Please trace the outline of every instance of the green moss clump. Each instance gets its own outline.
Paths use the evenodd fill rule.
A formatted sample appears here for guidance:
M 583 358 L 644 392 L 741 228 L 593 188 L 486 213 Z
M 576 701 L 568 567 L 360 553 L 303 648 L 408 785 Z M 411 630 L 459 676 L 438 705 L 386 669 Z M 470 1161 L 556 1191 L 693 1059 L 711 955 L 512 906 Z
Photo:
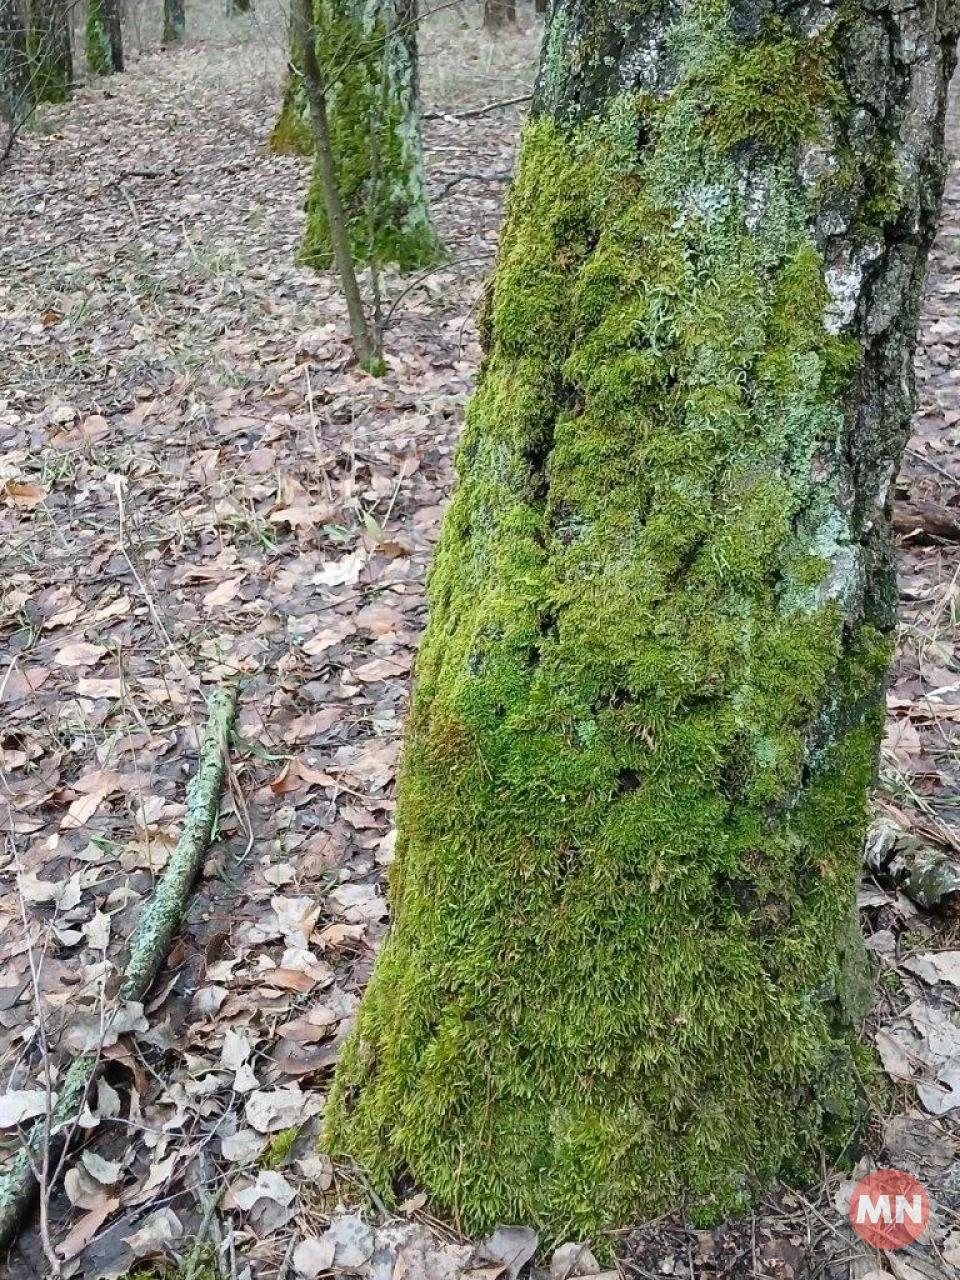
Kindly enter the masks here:
M 444 254 L 429 213 L 422 156 L 415 48 L 410 28 L 398 28 L 395 0 L 377 0 L 376 5 L 358 6 L 355 0 L 314 0 L 318 60 L 322 68 L 333 69 L 328 118 L 352 252 L 358 262 L 393 263 L 402 270 L 418 270 L 440 262 Z M 301 254 L 305 264 L 324 271 L 334 264 L 319 174 L 315 171 L 307 199 L 307 220 Z M 294 125 L 281 117 L 281 138 L 292 136 Z
M 660 103 L 622 95 L 597 119 L 568 126 L 542 117 L 527 124 L 484 322 L 487 355 L 458 454 L 459 477 L 430 579 L 431 620 L 422 643 L 400 779 L 397 856 L 391 880 L 393 922 L 338 1069 L 325 1128 L 330 1153 L 358 1161 L 382 1196 L 409 1174 L 471 1232 L 505 1221 L 532 1223 L 546 1240 L 589 1237 L 680 1204 L 705 1224 L 742 1211 L 776 1175 L 812 1176 L 821 1152 L 847 1149 L 863 1114 L 856 1041 L 872 981 L 853 910 L 891 643 L 860 616 L 866 569 L 847 515 L 846 413 L 861 355 L 858 342 L 826 331 L 824 264 L 808 230 L 818 196 L 798 179 L 795 150 L 813 128 L 826 75 L 810 73 L 810 112 L 788 126 L 780 102 L 764 98 L 762 63 L 795 73 L 804 56 L 794 35 L 774 29 L 755 47 L 732 38 L 725 5 L 699 0 L 672 33 L 679 83 Z M 763 142 L 751 195 L 736 153 L 747 136 Z M 829 64 L 827 40 L 816 43 L 817 66 Z
M 274 153 L 308 156 L 313 153 L 313 142 L 303 81 L 299 73 L 291 70 L 286 79 L 281 110 L 270 136 L 270 148 Z
M 272 1136 L 265 1148 L 260 1159 L 260 1168 L 268 1170 L 275 1170 L 284 1164 L 294 1146 L 299 1133 L 299 1127 L 295 1126 L 280 1131 Z

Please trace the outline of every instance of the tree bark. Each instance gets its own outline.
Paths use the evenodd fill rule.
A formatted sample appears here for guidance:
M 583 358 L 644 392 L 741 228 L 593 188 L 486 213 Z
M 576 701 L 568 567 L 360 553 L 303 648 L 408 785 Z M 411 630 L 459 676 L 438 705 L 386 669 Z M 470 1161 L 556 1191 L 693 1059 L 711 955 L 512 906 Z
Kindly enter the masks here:
M 0 118 L 8 131 L 15 132 L 29 115 L 32 107 L 26 12 L 20 0 L 0 0 Z
M 165 45 L 181 43 L 185 39 L 186 29 L 185 0 L 164 0 L 163 17 L 163 33 L 162 40 Z
M 355 1159 L 381 1194 L 411 1175 L 470 1232 L 521 1220 L 558 1239 L 585 1238 L 680 1204 L 704 1224 L 741 1211 L 777 1176 L 817 1178 L 819 1152 L 845 1149 L 862 1119 L 858 1032 L 872 990 L 855 904 L 895 621 L 891 487 L 909 429 L 917 313 L 944 180 L 943 119 L 956 42 L 957 4 L 934 0 L 842 6 L 784 0 L 660 0 L 638 6 L 555 0 L 483 325 L 485 359 L 458 456 L 459 478 L 437 552 L 399 785 L 397 854 L 390 885 L 393 922 L 337 1071 L 326 1127 L 331 1152 Z
M 28 22 L 28 41 L 34 101 L 38 103 L 59 103 L 69 99 L 72 89 L 73 74 L 70 14 L 67 0 L 29 0 Z
M 371 366 L 374 356 L 350 247 L 349 238 L 330 137 L 326 103 L 326 88 L 316 56 L 316 34 L 314 25 L 312 0 L 293 0 L 291 15 L 294 26 L 295 45 L 303 72 L 304 82 L 311 122 L 316 160 L 316 180 L 320 186 L 332 254 L 344 293 L 355 352 L 361 366 Z
M 122 39 L 121 18 L 118 0 L 88 0 L 85 40 L 87 64 L 91 72 L 96 75 L 106 75 L 123 71 L 124 64 Z
M 548 0 L 534 0 L 534 9 L 536 14 L 541 15 L 546 15 L 548 8 Z
M 401 270 L 423 269 L 442 260 L 442 249 L 430 216 L 423 161 L 417 44 L 417 0 L 379 0 L 365 5 L 358 0 L 314 0 L 317 59 L 327 87 L 326 100 L 331 145 L 336 164 L 352 255 L 357 262 L 395 263 Z M 316 167 L 307 203 L 307 221 L 302 251 L 303 261 L 319 269 L 326 269 L 334 262 L 320 172 Z M 274 131 L 274 145 L 281 149 L 277 138 L 295 135 L 295 121 L 281 119 Z M 296 111 L 296 91 L 288 90 L 290 108 Z

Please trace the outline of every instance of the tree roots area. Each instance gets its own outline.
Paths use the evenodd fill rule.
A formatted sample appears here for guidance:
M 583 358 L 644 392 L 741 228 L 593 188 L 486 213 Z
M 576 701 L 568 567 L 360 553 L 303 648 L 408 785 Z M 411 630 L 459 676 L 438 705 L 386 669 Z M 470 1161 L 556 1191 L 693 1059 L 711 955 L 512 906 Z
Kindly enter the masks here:
M 81 86 L 71 103 L 40 110 L 0 174 L 0 770 L 0 1065 L 0 1161 L 14 1162 L 26 1131 L 52 1113 L 70 1060 L 94 1052 L 97 1070 L 62 1168 L 39 1161 L 41 1213 L 27 1222 L 8 1259 L 10 1276 L 301 1278 L 348 1273 L 369 1280 L 631 1277 L 955 1276 L 960 1265 L 960 825 L 960 665 L 956 630 L 960 593 L 960 115 L 950 113 L 947 201 L 932 264 L 917 356 L 919 406 L 897 493 L 901 627 L 874 807 L 883 841 L 860 890 L 860 919 L 878 975 L 861 1064 L 871 1114 L 857 1150 L 770 1191 L 751 1215 L 717 1223 L 677 1214 L 598 1238 L 561 1240 L 511 1222 L 474 1237 L 456 1211 L 439 1212 L 413 1180 L 385 1198 L 363 1170 L 328 1156 L 320 1137 L 334 1070 L 389 923 L 385 881 L 394 856 L 395 775 L 414 659 L 425 618 L 424 581 L 453 481 L 453 456 L 480 359 L 478 321 L 543 26 L 531 7 L 496 37 L 484 33 L 473 5 L 444 6 L 424 20 L 420 38 L 427 182 L 444 257 L 421 275 L 383 274 L 384 371 L 367 374 L 352 359 L 345 306 L 335 277 L 299 261 L 311 162 L 268 146 L 284 90 L 286 15 L 268 4 L 228 18 L 206 0 L 189 13 L 187 42 L 162 50 L 146 9 L 123 74 Z M 212 690 L 241 679 L 219 816 L 183 927 L 145 1000 L 124 999 L 121 979 L 135 925 L 181 836 Z M 898 1252 L 871 1249 L 851 1232 L 847 1208 L 855 1180 L 876 1167 L 902 1169 L 923 1182 L 934 1208 L 924 1236 Z M 695 1122 L 705 1152 L 737 1139 L 704 1113 Z

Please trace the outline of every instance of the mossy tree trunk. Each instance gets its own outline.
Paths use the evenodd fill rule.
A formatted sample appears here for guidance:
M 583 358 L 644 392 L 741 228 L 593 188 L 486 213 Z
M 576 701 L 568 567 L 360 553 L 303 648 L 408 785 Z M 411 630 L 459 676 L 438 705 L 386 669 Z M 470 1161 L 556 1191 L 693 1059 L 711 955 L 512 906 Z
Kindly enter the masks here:
M 162 40 L 165 45 L 170 45 L 180 43 L 184 40 L 186 32 L 185 0 L 164 0 L 163 13 L 163 29 Z
M 28 40 L 26 10 L 20 0 L 0 0 L 0 118 L 12 134 L 30 114 L 32 103 L 31 77 L 28 53 Z M 7 139 L 0 139 L 1 152 Z
M 123 71 L 123 53 L 121 19 L 118 0 L 88 0 L 85 39 L 87 64 L 91 72 L 97 75 L 105 75 Z
M 59 103 L 69 99 L 73 81 L 71 9 L 69 0 L 29 0 L 28 19 L 28 47 L 30 62 L 30 74 L 34 101 L 38 103 Z
M 437 553 L 400 780 L 392 924 L 334 1081 L 326 1131 L 331 1152 L 355 1158 L 382 1194 L 410 1174 L 470 1231 L 523 1220 L 558 1238 L 589 1236 L 679 1204 L 705 1222 L 741 1211 L 778 1174 L 801 1180 L 852 1139 L 861 1114 L 858 1030 L 871 988 L 854 902 L 880 734 L 895 609 L 890 494 L 910 424 L 916 320 L 944 177 L 943 118 L 958 8 L 941 0 L 839 6 L 790 0 L 659 0 L 641 5 L 555 0 L 484 323 L 485 359 L 458 456 L 459 478 Z
M 417 45 L 417 0 L 314 0 L 317 57 L 328 91 L 327 100 L 330 134 L 354 259 L 364 263 L 395 263 L 402 271 L 428 267 L 442 258 L 441 246 L 430 216 L 423 162 Z M 320 174 L 316 168 L 307 201 L 307 221 L 302 251 L 303 261 L 319 269 L 328 269 L 333 262 Z M 277 149 L 297 149 L 296 142 L 306 103 L 295 69 L 285 96 L 284 111 L 273 133 Z

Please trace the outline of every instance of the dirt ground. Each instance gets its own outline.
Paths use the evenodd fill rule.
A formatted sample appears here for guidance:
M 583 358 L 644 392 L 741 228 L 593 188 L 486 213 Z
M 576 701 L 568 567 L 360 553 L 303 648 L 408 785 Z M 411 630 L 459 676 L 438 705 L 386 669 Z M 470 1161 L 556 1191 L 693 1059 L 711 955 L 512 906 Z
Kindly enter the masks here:
M 12 1276 L 47 1275 L 54 1249 L 64 1276 L 101 1277 L 178 1263 L 199 1233 L 230 1276 L 310 1276 L 310 1241 L 323 1240 L 343 1177 L 316 1154 L 315 1131 L 332 1065 L 387 922 L 382 877 L 391 856 L 394 772 L 413 656 L 424 616 L 423 579 L 452 477 L 452 452 L 478 361 L 474 313 L 491 261 L 522 108 L 461 114 L 531 88 L 540 28 L 524 9 L 519 30 L 491 43 L 462 4 L 427 21 L 422 40 L 428 179 L 452 265 L 415 281 L 386 280 L 387 374 L 371 379 L 351 365 L 344 306 L 334 281 L 296 265 L 308 163 L 267 152 L 283 72 L 285 16 L 267 5 L 231 22 L 197 5 L 185 49 L 160 51 L 152 9 L 137 22 L 129 72 L 83 88 L 70 106 L 44 111 L 0 177 L 0 783 L 0 1154 L 15 1150 L 18 1129 L 43 1103 L 44 1071 L 111 1013 L 102 1084 L 90 1100 L 63 1186 L 49 1196 L 49 1230 L 28 1229 L 10 1261 Z M 954 924 L 923 914 L 904 896 L 865 880 L 862 914 L 881 973 L 872 1027 L 889 1078 L 864 1159 L 909 1169 L 926 1182 L 936 1213 L 920 1243 L 885 1257 L 853 1249 L 843 1227 L 844 1179 L 772 1196 L 756 1218 L 710 1234 L 665 1221 L 618 1240 L 620 1274 L 689 1277 L 891 1273 L 903 1280 L 960 1273 L 960 945 Z M 959 545 L 905 534 L 902 558 L 902 633 L 877 803 L 885 815 L 941 849 L 960 851 L 960 660 L 957 653 Z M 228 794 L 189 918 L 145 1007 L 116 1007 L 117 971 L 134 921 L 177 837 L 210 687 L 240 672 L 244 676 Z M 960 127 L 952 122 L 950 184 L 917 356 L 921 402 L 899 492 L 904 503 L 960 506 Z M 402 1272 L 442 1280 L 468 1272 L 478 1257 L 414 1199 L 351 1270 L 374 1280 L 397 1278 L 397 1250 L 418 1241 Z

